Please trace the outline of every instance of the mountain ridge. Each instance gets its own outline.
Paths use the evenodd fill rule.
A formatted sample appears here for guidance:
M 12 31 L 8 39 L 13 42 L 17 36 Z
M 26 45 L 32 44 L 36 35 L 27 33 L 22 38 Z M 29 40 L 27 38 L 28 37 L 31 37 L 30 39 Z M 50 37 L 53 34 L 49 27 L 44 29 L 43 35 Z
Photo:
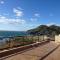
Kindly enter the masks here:
M 40 34 L 46 34 L 44 35 L 51 34 L 49 35 L 56 34 L 56 35 L 60 34 L 60 26 L 54 25 L 46 26 L 48 25 L 41 25 L 33 29 L 31 29 L 27 31 L 28 33 L 33 35 Z

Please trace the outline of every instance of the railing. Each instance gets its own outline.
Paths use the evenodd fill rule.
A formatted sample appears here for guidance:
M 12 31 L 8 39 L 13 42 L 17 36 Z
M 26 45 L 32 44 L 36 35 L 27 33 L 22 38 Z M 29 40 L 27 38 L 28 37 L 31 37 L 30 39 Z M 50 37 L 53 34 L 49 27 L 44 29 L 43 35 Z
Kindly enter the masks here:
M 43 41 L 44 39 L 44 41 L 47 40 L 48 37 L 46 36 L 40 35 L 42 36 L 19 36 L 11 38 L 6 39 L 4 42 L 0 42 L 0 50 L 5 49 L 7 49 L 15 47 L 21 46 L 34 43 Z

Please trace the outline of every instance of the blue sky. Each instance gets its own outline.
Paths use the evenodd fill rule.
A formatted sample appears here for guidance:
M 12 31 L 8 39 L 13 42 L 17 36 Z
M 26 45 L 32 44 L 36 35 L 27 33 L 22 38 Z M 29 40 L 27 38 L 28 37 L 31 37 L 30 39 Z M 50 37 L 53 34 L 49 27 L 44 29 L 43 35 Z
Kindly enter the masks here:
M 25 31 L 36 27 L 42 24 L 51 25 L 53 24 L 60 25 L 60 0 L 0 0 L 0 30 L 8 30 L 21 31 Z

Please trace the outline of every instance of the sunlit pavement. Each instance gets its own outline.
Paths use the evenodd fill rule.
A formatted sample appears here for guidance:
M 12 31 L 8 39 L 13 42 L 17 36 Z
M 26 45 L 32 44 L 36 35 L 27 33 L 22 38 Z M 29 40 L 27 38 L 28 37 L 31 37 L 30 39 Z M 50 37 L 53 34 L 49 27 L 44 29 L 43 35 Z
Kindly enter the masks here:
M 54 51 L 54 52 L 47 56 L 44 60 L 60 60 L 60 47 L 58 48 Z
M 59 45 L 52 41 L 48 43 L 47 43 L 44 45 L 42 45 L 33 49 L 20 54 L 14 55 L 16 56 L 9 57 L 3 60 L 40 60 L 40 59 L 51 51 Z M 44 60 L 50 60 L 48 59 L 52 60 L 54 59 L 47 58 Z M 51 56 L 54 56 L 54 54 L 52 52 L 53 55 Z M 57 50 L 59 51 L 59 49 Z M 58 53 L 59 53 L 60 52 L 58 52 Z M 56 54 L 56 56 L 57 56 L 57 55 Z

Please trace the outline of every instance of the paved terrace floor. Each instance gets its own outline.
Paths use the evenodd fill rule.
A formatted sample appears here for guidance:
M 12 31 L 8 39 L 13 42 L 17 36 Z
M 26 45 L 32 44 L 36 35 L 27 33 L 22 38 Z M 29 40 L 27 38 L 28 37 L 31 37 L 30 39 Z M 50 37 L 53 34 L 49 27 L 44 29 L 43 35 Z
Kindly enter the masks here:
M 47 56 L 44 60 L 60 60 L 60 47 L 58 48 L 54 51 L 54 52 Z
M 32 49 L 19 54 L 9 57 L 3 60 L 42 60 L 43 57 L 47 54 L 58 46 L 58 44 L 56 44 L 56 43 L 51 41 L 51 42 L 45 44 L 38 47 Z M 47 58 L 44 60 L 52 60 L 54 59 Z M 54 54 L 57 55 L 55 53 L 51 56 L 54 56 Z M 59 48 L 58 51 L 60 50 Z

